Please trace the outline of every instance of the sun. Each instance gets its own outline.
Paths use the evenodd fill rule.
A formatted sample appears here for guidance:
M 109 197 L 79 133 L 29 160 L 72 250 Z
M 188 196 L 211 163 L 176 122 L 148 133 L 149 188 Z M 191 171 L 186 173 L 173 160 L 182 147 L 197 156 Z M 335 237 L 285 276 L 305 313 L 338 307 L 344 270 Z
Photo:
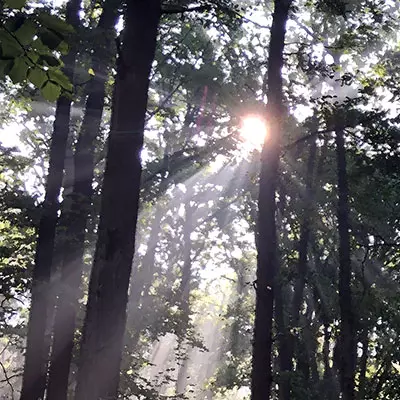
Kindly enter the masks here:
M 240 131 L 240 135 L 244 142 L 246 146 L 250 149 L 256 149 L 260 150 L 265 140 L 267 133 L 267 128 L 265 120 L 261 117 L 256 115 L 246 115 L 242 120 Z

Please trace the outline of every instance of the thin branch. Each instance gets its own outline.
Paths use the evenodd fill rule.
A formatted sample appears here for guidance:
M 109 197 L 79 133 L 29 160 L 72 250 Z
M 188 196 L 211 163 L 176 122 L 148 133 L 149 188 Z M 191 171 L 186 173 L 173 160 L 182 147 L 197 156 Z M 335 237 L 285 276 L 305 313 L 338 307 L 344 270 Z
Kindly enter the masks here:
M 298 139 L 293 142 L 288 144 L 283 147 L 284 150 L 288 150 L 293 148 L 297 146 L 297 145 L 306 141 L 313 138 L 314 137 L 321 134 L 330 133 L 332 132 L 332 129 L 325 129 L 327 130 L 316 131 L 302 137 Z
M 0 365 L 2 370 L 5 377 L 5 379 L 1 381 L 0 381 L 1 383 L 6 382 L 9 386 L 11 390 L 11 398 L 14 399 L 14 393 L 15 391 L 13 386 L 11 382 L 11 379 L 17 376 L 19 376 L 19 374 L 15 374 L 10 376 L 8 376 L 7 371 L 3 363 L 0 360 Z
M 206 5 L 205 5 L 190 7 L 176 6 L 173 8 L 166 8 L 162 9 L 162 14 L 181 14 L 191 12 L 198 12 L 209 11 L 214 7 L 210 4 Z
M 179 89 L 185 82 L 183 81 L 181 81 L 162 101 L 155 109 L 155 110 L 148 115 L 146 119 L 146 123 L 147 122 L 153 118 L 166 104 Z

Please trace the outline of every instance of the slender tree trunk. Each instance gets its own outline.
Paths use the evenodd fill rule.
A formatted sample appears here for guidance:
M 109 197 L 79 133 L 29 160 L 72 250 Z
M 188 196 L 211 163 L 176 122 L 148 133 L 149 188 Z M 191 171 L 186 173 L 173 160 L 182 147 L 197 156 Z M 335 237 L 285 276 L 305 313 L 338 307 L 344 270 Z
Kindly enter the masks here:
M 104 104 L 105 90 L 109 61 L 104 53 L 109 44 L 107 40 L 112 39 L 115 24 L 117 20 L 117 8 L 119 1 L 109 0 L 103 5 L 103 12 L 100 18 L 96 34 L 103 43 L 99 43 L 94 51 L 92 67 L 95 72 L 95 76 L 89 87 L 85 114 L 74 157 L 75 175 L 73 190 L 69 199 L 68 209 L 65 210 L 66 238 L 63 244 L 62 257 L 61 285 L 55 319 L 53 344 L 49 374 L 49 379 L 47 400 L 66 400 L 68 391 L 68 381 L 74 343 L 75 325 L 83 266 L 83 262 L 86 225 L 90 214 L 94 168 L 94 152 L 95 140 L 99 133 Z
M 148 96 L 149 76 L 155 52 L 157 32 L 161 11 L 160 0 L 135 0 L 127 3 L 123 44 L 118 58 L 116 84 L 114 93 L 111 126 L 102 195 L 102 202 L 97 244 L 89 288 L 89 295 L 83 333 L 78 379 L 75 398 L 81 400 L 116 399 L 118 390 L 120 364 L 126 318 L 129 281 L 135 244 L 135 234 L 139 204 L 141 170 L 140 153 L 142 148 L 145 117 Z
M 127 335 L 125 345 L 132 352 L 136 351 L 142 330 L 145 328 L 148 322 L 146 318 L 149 310 L 145 307 L 145 301 L 149 294 L 149 290 L 153 282 L 153 275 L 155 267 L 155 263 L 156 249 L 162 228 L 161 221 L 166 209 L 160 205 L 156 206 L 156 212 L 151 225 L 150 234 L 146 252 L 141 262 L 141 266 L 133 276 L 133 281 L 131 287 L 131 292 L 128 305 L 128 321 L 127 326 L 131 328 L 132 332 Z M 131 364 L 129 359 L 123 362 L 123 369 L 127 368 Z
M 186 354 L 179 369 L 176 384 L 176 393 L 177 395 L 181 395 L 185 394 L 186 389 L 188 381 L 188 371 L 190 356 L 190 350 L 186 348 Z
M 298 269 L 291 308 L 291 316 L 289 324 L 289 328 L 285 327 L 284 314 L 284 308 L 282 294 L 282 288 L 276 287 L 276 293 L 275 297 L 276 301 L 275 312 L 278 329 L 280 368 L 281 374 L 279 387 L 280 397 L 281 400 L 289 400 L 291 395 L 292 383 L 290 374 L 293 370 L 293 357 L 296 344 L 299 341 L 289 333 L 290 329 L 297 329 L 299 325 L 301 307 L 304 297 L 304 291 L 306 280 L 308 257 L 307 257 L 310 232 L 310 225 L 313 197 L 313 192 L 312 187 L 316 154 L 316 141 L 312 140 L 310 147 L 310 153 L 307 166 L 304 199 L 303 216 L 303 220 L 300 226 L 300 238 L 298 247 L 299 255 Z
M 269 128 L 269 135 L 263 148 L 261 159 L 261 165 L 259 199 L 259 211 L 257 241 L 258 256 L 257 262 L 256 303 L 251 384 L 251 394 L 252 400 L 265 400 L 270 398 L 272 379 L 271 359 L 272 341 L 272 327 L 275 277 L 278 266 L 278 248 L 275 215 L 276 208 L 275 195 L 277 180 L 280 146 L 285 114 L 283 102 L 282 79 L 281 72 L 283 65 L 283 54 L 285 33 L 289 10 L 291 4 L 291 0 L 275 0 L 275 5 L 271 33 L 267 79 L 268 91 L 268 100 L 267 113 Z
M 174 303 L 178 304 L 182 317 L 181 316 L 183 330 L 187 330 L 189 324 L 190 302 L 190 286 L 192 275 L 192 258 L 191 260 L 192 245 L 190 236 L 193 230 L 193 209 L 190 205 L 191 194 L 188 194 L 188 200 L 185 205 L 185 219 L 183 229 L 183 259 L 182 276 L 179 288 L 176 294 Z M 186 355 L 179 370 L 176 385 L 176 394 L 184 394 L 187 386 L 187 378 L 190 349 L 187 344 L 182 346 L 185 350 Z
M 48 308 L 51 295 L 50 284 L 56 228 L 58 217 L 59 203 L 58 199 L 62 184 L 66 147 L 69 134 L 69 127 L 71 103 L 70 99 L 62 96 L 57 100 L 52 140 L 50 148 L 49 165 L 47 177 L 45 197 L 42 215 L 40 219 L 31 292 L 31 302 L 27 338 L 27 344 L 21 394 L 21 400 L 34 400 L 43 399 L 46 386 L 46 379 L 49 350 L 49 342 L 46 338 L 46 328 L 48 320 Z M 75 27 L 79 25 L 79 14 L 80 0 L 70 0 L 67 6 L 66 21 Z M 70 51 L 63 59 L 65 66 L 64 73 L 72 82 L 77 48 L 73 46 Z
M 293 368 L 292 359 L 290 351 L 291 338 L 289 333 L 287 321 L 285 321 L 285 314 L 284 295 L 283 293 L 285 288 L 278 275 L 274 288 L 275 300 L 275 316 L 276 324 L 279 359 L 279 400 L 290 400 L 291 385 L 290 374 Z
M 349 210 L 349 194 L 346 159 L 344 136 L 344 132 L 342 128 L 337 128 L 336 133 L 337 170 L 338 178 L 338 218 L 339 240 L 339 301 L 341 317 L 340 346 L 340 378 L 342 395 L 344 400 L 354 400 L 354 385 L 356 358 L 354 328 L 354 316 L 352 308 L 351 279 L 351 274 Z
M 305 191 L 303 213 L 303 219 L 300 228 L 300 237 L 298 247 L 299 258 L 297 275 L 296 280 L 292 305 L 292 319 L 291 323 L 292 327 L 297 327 L 299 322 L 302 302 L 304 298 L 304 291 L 306 280 L 308 260 L 308 249 L 310 237 L 311 214 L 312 212 L 314 199 L 313 184 L 313 180 L 316 156 L 316 142 L 314 139 L 310 145 L 310 151 L 306 174 Z

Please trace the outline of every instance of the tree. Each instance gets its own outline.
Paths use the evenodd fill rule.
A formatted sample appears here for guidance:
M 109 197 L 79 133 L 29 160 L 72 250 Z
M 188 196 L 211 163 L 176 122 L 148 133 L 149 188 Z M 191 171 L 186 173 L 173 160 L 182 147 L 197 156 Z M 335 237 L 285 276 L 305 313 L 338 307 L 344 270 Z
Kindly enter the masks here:
M 156 0 L 148 1 L 139 0 L 127 4 L 124 37 L 118 58 L 116 82 L 114 92 L 110 134 L 108 144 L 107 160 L 102 193 L 102 202 L 97 244 L 89 288 L 89 294 L 82 341 L 78 380 L 75 399 L 116 398 L 119 379 L 119 372 L 128 296 L 128 288 L 134 248 L 134 238 L 138 212 L 141 174 L 140 153 L 142 147 L 150 69 L 154 58 L 158 25 L 161 13 L 160 2 Z
M 356 363 L 355 330 L 354 311 L 352 307 L 351 278 L 352 271 L 351 267 L 350 226 L 349 216 L 350 212 L 349 205 L 349 193 L 344 135 L 344 129 L 340 124 L 340 119 L 336 129 L 337 172 L 338 176 L 338 219 L 339 241 L 339 301 L 341 313 L 341 328 L 340 339 L 341 349 L 340 362 L 341 388 L 344 399 L 349 400 L 354 399 L 355 394 L 354 392 Z
M 270 125 L 269 136 L 263 147 L 261 162 L 260 184 L 258 205 L 259 212 L 256 241 L 258 250 L 257 263 L 256 300 L 253 352 L 252 377 L 251 391 L 253 400 L 258 400 L 269 398 L 273 379 L 271 355 L 272 347 L 272 331 L 274 292 L 276 285 L 276 279 L 278 268 L 278 248 L 275 217 L 276 206 L 275 199 L 276 184 L 278 173 L 278 164 L 285 117 L 285 110 L 283 102 L 282 77 L 281 72 L 283 65 L 283 54 L 286 22 L 288 18 L 291 1 L 278 1 L 274 3 L 273 21 L 271 29 L 267 81 L 267 95 L 268 99 L 267 112 L 267 119 Z
M 58 298 L 54 326 L 54 333 L 47 394 L 48 399 L 61 400 L 67 398 L 68 381 L 74 343 L 75 329 L 75 321 L 78 307 L 85 243 L 85 233 L 90 212 L 92 199 L 94 167 L 94 151 L 95 139 L 99 136 L 101 120 L 104 106 L 105 88 L 105 83 L 111 58 L 108 43 L 114 36 L 113 32 L 118 16 L 117 10 L 120 2 L 111 0 L 104 3 L 102 14 L 95 32 L 98 39 L 96 47 L 93 54 L 92 69 L 95 75 L 89 85 L 85 113 L 74 157 L 74 180 L 72 193 L 63 201 L 67 204 L 63 209 L 61 218 L 65 223 L 65 241 L 60 250 L 62 263 L 61 282 L 61 288 Z
M 49 295 L 49 280 L 51 274 L 55 234 L 59 204 L 58 199 L 62 183 L 66 146 L 69 133 L 69 124 L 71 104 L 71 99 L 63 95 L 57 100 L 56 112 L 50 154 L 45 196 L 42 215 L 40 220 L 31 295 L 31 304 L 27 338 L 27 346 L 21 399 L 32 399 L 37 400 L 43 397 L 45 391 L 49 344 L 45 334 L 46 328 L 48 322 L 47 315 Z M 67 7 L 66 21 L 75 27 L 79 25 L 79 1 L 71 0 Z M 66 76 L 72 81 L 76 54 L 76 49 L 72 49 L 64 58 Z

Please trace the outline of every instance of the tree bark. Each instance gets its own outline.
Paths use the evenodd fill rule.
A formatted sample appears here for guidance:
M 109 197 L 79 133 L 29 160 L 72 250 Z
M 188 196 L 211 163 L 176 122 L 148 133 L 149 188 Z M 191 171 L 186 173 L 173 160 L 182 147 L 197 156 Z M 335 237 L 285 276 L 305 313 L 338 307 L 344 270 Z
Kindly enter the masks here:
M 342 395 L 344 400 L 354 400 L 354 387 L 356 356 L 354 331 L 354 317 L 352 307 L 351 280 L 350 236 L 349 215 L 349 194 L 344 136 L 344 132 L 343 128 L 339 127 L 336 131 L 337 174 L 338 178 L 338 219 L 339 241 L 339 301 L 341 318 L 340 333 L 340 379 Z
M 46 330 L 48 319 L 49 300 L 51 296 L 50 279 L 52 270 L 55 235 L 58 217 L 59 203 L 58 199 L 62 185 L 64 165 L 67 142 L 69 134 L 69 127 L 71 104 L 71 99 L 61 96 L 57 101 L 52 139 L 50 149 L 49 164 L 42 215 L 40 219 L 32 282 L 30 312 L 28 325 L 27 342 L 21 396 L 22 400 L 34 400 L 43 399 L 46 386 L 47 366 L 49 354 L 49 342 L 46 338 Z M 67 6 L 66 21 L 76 28 L 79 24 L 79 16 L 80 0 L 70 0 Z M 72 83 L 75 65 L 76 47 L 72 46 L 71 51 L 62 59 L 65 65 L 64 72 Z
M 139 204 L 141 170 L 140 153 L 142 148 L 146 108 L 148 96 L 149 76 L 155 53 L 157 32 L 161 11 L 160 0 L 134 0 L 127 2 L 123 42 L 118 59 L 116 80 L 106 166 L 102 194 L 102 201 L 97 245 L 89 287 L 89 295 L 82 339 L 80 361 L 75 399 L 80 400 L 117 399 L 121 355 L 126 319 L 126 308 L 128 300 L 128 289 L 135 243 L 135 234 Z
M 252 400 L 265 400 L 270 398 L 272 379 L 271 357 L 272 341 L 272 327 L 275 277 L 278 266 L 278 248 L 275 215 L 276 208 L 275 197 L 278 170 L 280 146 L 285 114 L 283 102 L 282 77 L 281 72 L 283 65 L 283 54 L 286 26 L 291 0 L 275 0 L 275 5 L 271 33 L 267 79 L 268 89 L 267 93 L 268 97 L 267 114 L 269 127 L 269 135 L 263 147 L 261 158 L 261 170 L 260 177 L 258 231 L 256 240 L 258 253 L 257 262 L 256 301 L 251 384 L 251 394 Z
M 100 20 L 95 32 L 101 41 L 94 50 L 92 67 L 96 75 L 89 86 L 85 114 L 74 157 L 75 174 L 72 192 L 67 200 L 68 204 L 65 213 L 66 238 L 63 244 L 62 251 L 61 283 L 55 318 L 53 343 L 49 373 L 49 379 L 47 395 L 47 400 L 66 400 L 68 391 L 68 381 L 74 343 L 75 326 L 76 316 L 79 306 L 78 301 L 79 297 L 85 245 L 85 234 L 87 223 L 90 213 L 93 191 L 92 186 L 94 171 L 94 143 L 99 133 L 104 104 L 105 92 L 105 83 L 107 78 L 110 61 L 110 57 L 103 53 L 110 52 L 108 40 L 112 38 L 114 27 L 117 21 L 119 0 L 110 0 L 105 2 Z

